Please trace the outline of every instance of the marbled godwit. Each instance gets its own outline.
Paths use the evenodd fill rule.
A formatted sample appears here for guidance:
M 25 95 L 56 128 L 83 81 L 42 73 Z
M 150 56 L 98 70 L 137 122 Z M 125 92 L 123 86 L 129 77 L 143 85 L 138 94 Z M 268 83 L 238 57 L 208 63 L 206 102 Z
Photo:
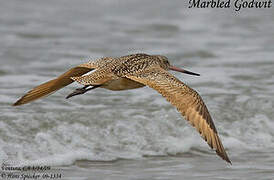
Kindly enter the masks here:
M 69 98 L 76 95 L 83 94 L 88 91 L 99 87 L 111 90 L 123 90 L 139 88 L 147 85 L 162 94 L 171 104 L 175 106 L 182 115 L 189 121 L 191 125 L 195 127 L 202 137 L 208 144 L 211 148 L 215 150 L 218 155 L 227 162 L 231 163 L 222 144 L 212 119 L 205 104 L 200 96 L 197 92 L 186 85 L 167 71 L 168 70 L 172 70 L 193 75 L 200 75 L 195 73 L 172 66 L 165 56 L 141 54 L 134 54 L 117 58 L 105 57 L 91 62 L 85 63 L 71 69 L 57 78 L 40 85 L 31 90 L 14 104 L 14 106 L 25 104 L 50 94 L 66 86 L 75 81 L 85 86 L 76 90 L 66 97 Z

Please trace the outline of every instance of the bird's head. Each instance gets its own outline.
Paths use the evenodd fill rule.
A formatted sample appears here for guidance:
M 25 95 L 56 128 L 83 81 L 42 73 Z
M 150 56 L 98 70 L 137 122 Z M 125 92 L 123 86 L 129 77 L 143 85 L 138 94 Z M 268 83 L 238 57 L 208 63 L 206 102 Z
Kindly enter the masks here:
M 178 67 L 170 65 L 170 64 L 167 57 L 160 55 L 156 55 L 160 61 L 160 65 L 163 69 L 176 71 L 179 72 L 188 74 L 193 75 L 199 76 L 201 75 L 190 71 L 188 71 L 184 69 L 182 69 Z

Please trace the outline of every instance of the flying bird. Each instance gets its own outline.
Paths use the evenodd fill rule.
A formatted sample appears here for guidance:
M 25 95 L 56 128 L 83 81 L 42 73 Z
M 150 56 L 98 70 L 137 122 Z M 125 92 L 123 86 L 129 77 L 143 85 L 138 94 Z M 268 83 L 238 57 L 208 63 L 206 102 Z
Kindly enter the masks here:
M 65 98 L 70 98 L 77 95 L 83 94 L 93 89 L 99 88 L 103 88 L 115 91 L 133 89 L 148 86 L 156 90 L 172 104 L 192 126 L 194 126 L 201 136 L 216 153 L 224 160 L 231 164 L 231 162 L 224 148 L 220 139 L 216 128 L 207 108 L 200 95 L 196 91 L 189 87 L 167 71 L 170 70 L 177 71 L 179 72 L 199 76 L 199 74 L 188 71 L 171 65 L 169 62 L 167 57 L 160 55 L 136 54 L 124 56 L 118 58 L 108 57 L 102 58 L 79 65 L 69 70 L 57 78 L 42 84 L 32 89 L 16 102 L 12 105 L 17 106 L 22 105 L 46 96 L 76 81 L 84 86 L 77 89 Z

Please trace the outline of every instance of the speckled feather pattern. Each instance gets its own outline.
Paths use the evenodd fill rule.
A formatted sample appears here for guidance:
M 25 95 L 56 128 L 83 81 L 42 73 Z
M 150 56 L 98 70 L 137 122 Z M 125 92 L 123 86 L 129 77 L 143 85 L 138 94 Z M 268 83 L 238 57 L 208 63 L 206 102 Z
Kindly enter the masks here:
M 157 56 L 153 56 L 145 54 L 135 54 L 133 55 L 123 56 L 119 58 L 106 57 L 93 61 L 79 65 L 79 67 L 83 67 L 95 69 L 95 71 L 89 75 L 85 75 L 76 77 L 72 77 L 70 78 L 76 81 L 81 84 L 86 85 L 99 85 L 111 80 L 116 80 L 120 78 L 125 78 L 127 74 L 134 74 L 139 73 L 150 67 L 163 67 L 167 70 L 167 66 L 161 62 L 161 58 Z M 107 88 L 108 90 L 108 87 L 104 87 Z

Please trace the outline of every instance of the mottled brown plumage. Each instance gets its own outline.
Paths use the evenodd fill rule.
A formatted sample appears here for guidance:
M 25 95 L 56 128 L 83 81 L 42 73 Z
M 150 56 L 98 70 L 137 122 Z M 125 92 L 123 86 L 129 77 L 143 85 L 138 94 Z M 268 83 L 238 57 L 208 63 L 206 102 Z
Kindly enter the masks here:
M 226 161 L 231 163 L 222 144 L 215 126 L 206 106 L 198 93 L 186 85 L 167 71 L 172 70 L 194 75 L 199 75 L 170 65 L 166 56 L 141 54 L 134 54 L 132 55 L 125 56 L 118 58 L 113 58 L 109 57 L 103 58 L 80 65 L 72 69 L 55 79 L 36 87 L 25 95 L 14 104 L 15 106 L 24 104 L 45 96 L 56 91 L 65 86 L 75 81 L 86 86 L 84 88 L 78 89 L 66 98 L 69 98 L 75 95 L 82 94 L 89 90 L 99 87 L 111 90 L 123 90 L 139 88 L 147 85 L 162 94 L 171 104 L 175 106 L 178 110 L 192 126 L 194 126 L 211 148 L 215 149 L 216 153 Z M 94 87 L 87 89 L 90 86 Z

